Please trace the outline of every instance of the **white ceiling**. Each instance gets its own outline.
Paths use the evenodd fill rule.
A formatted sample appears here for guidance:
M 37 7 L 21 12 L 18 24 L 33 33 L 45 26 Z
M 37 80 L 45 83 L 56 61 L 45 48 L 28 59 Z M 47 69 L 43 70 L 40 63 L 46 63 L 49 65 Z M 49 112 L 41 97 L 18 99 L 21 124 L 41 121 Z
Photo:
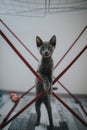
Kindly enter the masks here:
M 0 0 L 0 14 L 7 15 L 12 15 L 27 16 L 33 16 L 31 17 L 37 16 L 35 17 L 40 16 L 44 16 L 49 13 L 57 13 L 61 12 L 70 11 L 85 10 L 86 9 L 87 11 L 87 0 Z

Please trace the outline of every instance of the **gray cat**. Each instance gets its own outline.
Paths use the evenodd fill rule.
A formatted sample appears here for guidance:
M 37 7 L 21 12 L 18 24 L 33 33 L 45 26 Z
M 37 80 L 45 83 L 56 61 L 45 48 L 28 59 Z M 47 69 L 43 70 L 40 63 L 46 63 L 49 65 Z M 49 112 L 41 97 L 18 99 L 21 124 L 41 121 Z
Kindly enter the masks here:
M 47 42 L 43 42 L 39 36 L 36 37 L 36 44 L 42 57 L 40 64 L 37 70 L 37 71 L 43 80 L 43 86 L 40 81 L 36 79 L 36 95 L 38 95 L 43 89 L 45 92 L 45 94 L 38 99 L 35 103 L 36 112 L 37 114 L 37 118 L 35 124 L 35 126 L 38 126 L 40 123 L 41 112 L 40 109 L 42 103 L 44 103 L 44 104 L 46 107 L 48 114 L 49 120 L 50 130 L 53 130 L 53 122 L 52 113 L 50 100 L 51 90 L 52 82 L 53 66 L 53 62 L 52 55 L 56 45 L 56 37 L 55 35 L 50 39 L 51 40 Z

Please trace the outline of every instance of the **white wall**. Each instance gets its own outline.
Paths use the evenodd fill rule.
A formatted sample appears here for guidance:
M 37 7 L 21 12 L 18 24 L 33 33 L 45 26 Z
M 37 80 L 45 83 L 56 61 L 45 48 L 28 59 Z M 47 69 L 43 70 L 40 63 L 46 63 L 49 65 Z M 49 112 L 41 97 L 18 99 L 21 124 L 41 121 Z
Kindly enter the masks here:
M 9 16 L 1 15 L 1 18 L 10 28 L 24 43 L 35 55 L 36 57 L 40 59 L 40 55 L 35 44 L 35 39 L 36 35 L 39 35 L 45 41 L 50 39 L 52 35 L 56 34 L 57 40 L 57 45 L 53 56 L 54 60 L 54 64 L 56 64 L 80 33 L 87 24 L 87 9 L 86 11 L 72 12 L 54 14 L 50 14 L 40 18 L 30 17 L 25 17 Z M 7 90 L 24 91 L 28 90 L 31 86 L 33 86 L 35 81 L 35 77 L 20 59 L 13 51 L 8 45 L 4 39 L 0 36 L 0 89 Z M 87 49 L 83 54 L 67 72 L 62 76 L 60 80 L 72 93 L 79 94 L 87 94 Z M 82 36 L 78 41 L 77 43 L 63 61 L 54 71 L 54 76 L 56 77 L 73 59 L 81 50 L 87 43 L 87 29 L 84 34 Z M 36 70 L 38 64 L 36 60 L 26 51 L 11 34 L 7 31 L 5 27 L 1 24 L 1 28 L 2 30 L 19 50 L 28 61 L 33 67 Z M 60 85 L 56 83 L 54 86 L 58 86 L 58 92 L 61 93 L 65 93 L 65 92 Z

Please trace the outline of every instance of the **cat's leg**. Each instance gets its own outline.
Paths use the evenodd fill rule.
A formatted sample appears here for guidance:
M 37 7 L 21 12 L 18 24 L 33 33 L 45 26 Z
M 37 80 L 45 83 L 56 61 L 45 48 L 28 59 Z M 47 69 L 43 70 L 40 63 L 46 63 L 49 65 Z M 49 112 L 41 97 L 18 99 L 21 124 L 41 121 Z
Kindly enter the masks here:
M 41 105 L 41 100 L 39 98 L 35 103 L 36 115 L 37 113 L 37 118 L 35 122 L 35 126 L 38 126 L 40 123 L 41 111 L 40 109 Z
M 50 97 L 49 97 L 45 99 L 44 102 L 45 105 L 48 113 L 49 122 L 50 128 L 50 130 L 53 130 L 53 121 L 52 112 L 50 100 Z M 50 95 L 49 94 L 49 96 L 50 96 Z

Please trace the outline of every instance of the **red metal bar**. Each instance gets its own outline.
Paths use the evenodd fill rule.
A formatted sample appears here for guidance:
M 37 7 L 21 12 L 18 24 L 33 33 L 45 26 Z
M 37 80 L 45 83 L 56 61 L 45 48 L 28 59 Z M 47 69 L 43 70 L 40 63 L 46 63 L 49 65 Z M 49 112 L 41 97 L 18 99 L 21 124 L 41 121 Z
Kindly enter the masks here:
M 27 61 L 16 48 L 12 43 L 1 30 L 0 32 L 2 36 L 7 42 L 9 45 L 15 52 L 20 58 L 24 63 L 32 72 L 38 79 L 38 80 L 43 82 L 42 79 L 38 73 L 36 73 L 36 72 L 32 67 Z
M 55 66 L 54 69 L 56 69 L 56 68 L 61 62 L 69 52 L 76 43 L 81 36 L 87 28 L 87 24 L 85 27 L 76 39 L 71 45 L 66 52 L 59 61 Z
M 16 102 L 11 109 L 3 120 L 1 124 L 1 126 L 7 121 L 11 114 L 14 110 L 18 104 L 18 102 Z
M 54 79 L 53 84 L 57 82 L 64 74 L 76 61 L 82 54 L 87 48 L 87 44 L 81 51 L 70 63 L 58 76 Z
M 79 104 L 85 114 L 87 115 L 87 113 L 82 104 L 68 89 L 66 89 L 64 85 L 58 81 L 62 76 L 73 64 L 82 54 L 87 48 L 87 44 L 82 50 L 73 60 L 61 73 L 56 77 L 58 78 L 55 78 L 54 82 L 53 80 L 53 85 L 57 80 L 59 84 L 72 96 Z
M 87 28 L 87 24 L 85 27 L 86 28 L 84 28 L 76 39 L 71 45 L 66 52 L 62 57 L 59 62 L 55 65 L 54 69 L 59 65 L 68 53 L 76 43 L 82 35 Z M 19 42 L 33 57 L 39 62 L 39 61 L 34 54 L 30 51 L 28 47 L 26 47 L 22 41 L 18 38 L 8 26 L 0 19 L 1 22 L 10 32 Z M 83 110 L 86 115 L 87 113 L 84 108 L 80 101 L 72 94 L 70 94 L 71 92 L 67 89 L 64 87 L 64 88 L 70 95 L 76 99 Z
M 12 117 L 6 122 L 4 122 L 1 126 L 0 124 L 0 129 L 2 129 L 13 120 L 18 116 L 26 109 L 31 105 L 42 96 L 45 92 L 46 91 L 42 91 L 42 92 L 38 94 L 35 98 L 26 105 L 19 111 Z
M 20 96 L 20 100 L 22 98 L 32 90 L 35 86 L 34 84 L 34 86 L 24 93 Z
M 36 73 L 36 72 L 32 67 L 21 54 L 20 52 L 19 54 L 19 52 L 11 42 L 2 31 L 0 31 L 2 36 L 7 42 L 10 46 L 20 58 L 32 72 L 38 79 L 39 81 L 43 82 L 42 79 L 38 73 Z M 62 77 L 62 76 L 72 65 L 81 55 L 87 48 L 87 44 L 82 50 L 74 59 L 61 73 L 57 76 L 53 82 L 53 84 L 56 83 L 57 80 Z
M 27 61 L 24 58 L 21 58 L 22 56 L 20 56 L 21 54 L 18 51 L 17 49 L 15 50 L 15 47 L 12 45 L 12 43 L 11 43 L 11 46 L 13 50 L 17 53 L 18 56 L 23 60 L 25 60 L 23 61 L 25 64 L 26 62 L 24 62 L 24 61 Z M 7 42 L 9 42 L 9 39 L 6 37 L 3 36 L 3 33 L 1 31 L 0 32 L 3 37 Z M 40 82 L 44 82 L 41 80 L 41 78 L 39 79 L 40 80 Z M 28 67 L 31 70 L 31 67 Z M 86 45 L 86 49 L 87 49 L 87 45 Z M 76 60 L 74 62 L 79 58 L 76 58 Z M 14 116 L 15 119 L 15 116 L 18 116 L 16 115 Z M 79 57 L 82 53 L 79 56 L 76 56 Z M 39 78 L 35 75 L 37 78 Z M 3 126 L 1 126 L 1 129 Z M 37 72 L 34 71 L 35 73 Z M 27 66 L 29 66 L 26 64 Z M 64 73 L 60 77 L 63 75 Z M 67 107 L 65 106 L 65 107 Z M 11 121 L 11 119 L 10 120 Z M 10 44 L 10 43 L 9 44 Z M 19 54 L 20 54 L 20 55 Z M 68 70 L 68 69 L 67 69 Z M 66 71 L 65 71 L 66 72 Z M 55 82 L 54 82 L 55 83 Z M 42 93 L 42 92 L 41 92 Z M 12 119 L 13 120 L 13 119 Z M 8 121 L 9 122 L 9 121 Z M 84 122 L 84 121 L 83 121 Z M 6 122 L 7 123 L 7 122 Z M 5 124 L 4 125 L 5 125 Z
M 38 79 L 39 81 L 43 83 L 43 81 L 39 74 L 35 71 L 32 67 L 21 54 L 12 43 L 1 30 L 0 32 L 2 36 L 7 42 L 9 45 L 15 52 L 25 64 L 32 72 Z M 53 85 L 61 76 L 62 78 L 62 75 L 66 72 L 66 68 L 68 71 L 69 68 L 73 63 L 70 63 L 69 67 L 66 67 L 63 71 L 64 72 L 61 72 L 57 78 L 53 81 Z M 77 59 L 77 58 L 76 57 L 76 59 Z M 76 60 L 75 59 L 75 61 L 76 61 Z
M 70 95 L 77 101 L 82 109 L 87 116 L 87 113 L 84 108 L 82 104 L 78 99 L 79 98 L 77 98 L 64 86 L 60 81 L 56 81 L 70 94 L 68 95 Z
M 53 92 L 52 91 L 53 96 L 57 99 L 70 111 L 81 123 L 87 127 L 87 123 L 86 122 L 81 119 L 83 118 L 80 118 L 78 114 L 71 109 L 65 102 L 61 99 Z
M 28 47 L 24 45 L 24 43 L 16 36 L 18 35 L 15 35 L 13 31 L 1 20 L 0 19 L 1 22 L 10 32 L 19 42 L 30 54 L 34 57 L 34 60 L 35 58 L 37 62 L 38 61 L 39 63 L 39 61 L 34 54 L 30 51 Z M 69 52 L 79 39 L 87 28 L 87 26 L 84 27 L 86 28 L 84 28 L 76 39 L 71 45 L 66 52 L 55 66 L 54 69 L 56 69 L 56 68 L 62 61 Z M 61 86 L 72 96 L 77 102 L 78 100 L 78 102 L 85 114 L 87 114 L 87 113 L 84 108 L 80 101 L 67 89 L 64 87 L 63 87 L 63 83 Z M 26 93 L 25 94 L 26 96 Z
M 19 42 L 27 51 L 31 54 L 34 58 L 35 59 L 39 62 L 39 61 L 35 55 L 30 51 L 28 47 L 24 45 L 24 44 L 14 33 L 4 22 L 0 19 L 1 22 L 10 32 Z M 57 67 L 64 58 L 75 44 L 84 32 L 87 28 L 87 24 L 76 39 L 68 49 L 64 55 L 62 57 L 59 62 L 55 65 L 54 69 Z
M 13 32 L 2 20 L 0 20 L 1 22 L 9 31 L 19 42 L 29 53 L 33 56 L 36 61 L 39 61 L 34 54 L 30 51 L 28 47 L 24 45 L 24 44 Z
M 35 85 L 27 91 L 21 95 L 18 101 L 18 102 L 16 102 L 8 113 L 3 120 L 1 124 L 1 125 L 5 124 L 3 123 L 6 122 L 10 116 L 11 114 L 17 106 L 20 100 L 22 98 L 32 90 L 35 86 Z

